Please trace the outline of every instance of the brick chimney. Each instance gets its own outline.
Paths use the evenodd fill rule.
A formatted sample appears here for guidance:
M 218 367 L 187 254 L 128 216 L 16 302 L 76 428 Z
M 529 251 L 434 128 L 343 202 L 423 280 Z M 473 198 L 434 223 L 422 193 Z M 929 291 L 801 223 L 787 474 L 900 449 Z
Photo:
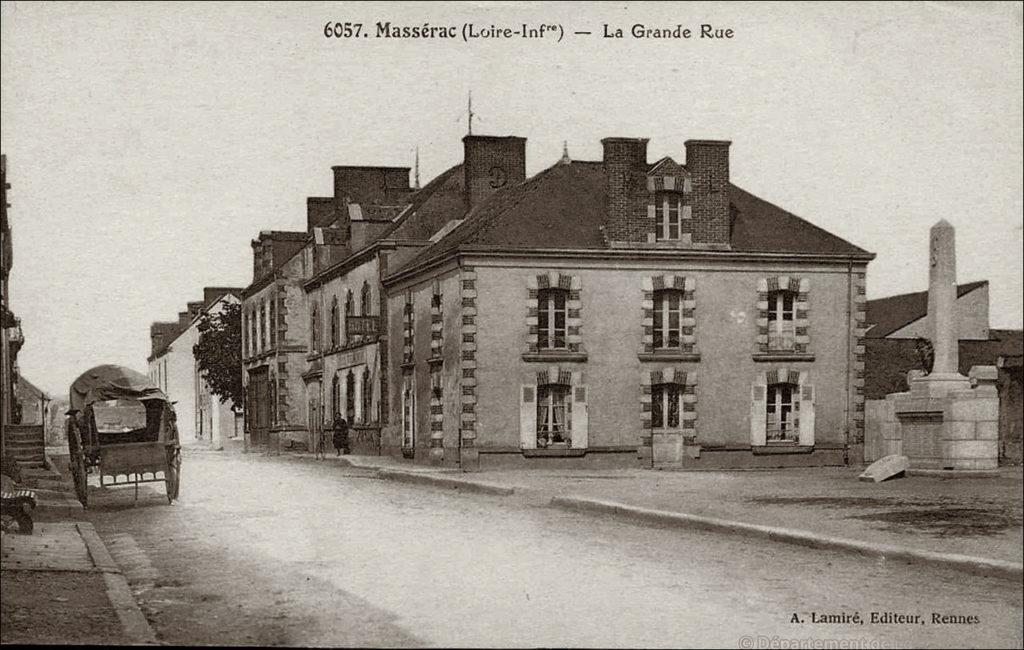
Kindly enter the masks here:
M 335 218 L 335 205 L 333 197 L 307 197 L 307 232 L 312 232 L 313 228 L 318 227 L 328 227 Z
M 607 222 L 605 234 L 608 242 L 647 242 L 649 232 L 653 232 L 653 223 L 649 223 L 646 207 L 647 192 L 646 188 L 647 150 L 648 138 L 609 137 L 601 140 L 603 147 L 603 160 L 606 179 Z
M 730 245 L 729 170 L 729 151 L 730 141 L 708 140 L 687 140 L 685 144 L 686 152 L 686 167 L 692 176 L 692 223 L 694 243 Z
M 410 192 L 409 179 L 410 167 L 335 166 L 334 166 L 334 199 L 338 206 L 343 206 L 349 203 L 357 203 L 361 205 L 400 205 Z
M 466 207 L 467 211 L 477 207 L 497 191 L 516 185 L 524 181 L 526 177 L 525 160 L 526 138 L 511 136 L 490 136 L 468 135 L 463 138 L 464 148 L 464 160 L 463 167 Z

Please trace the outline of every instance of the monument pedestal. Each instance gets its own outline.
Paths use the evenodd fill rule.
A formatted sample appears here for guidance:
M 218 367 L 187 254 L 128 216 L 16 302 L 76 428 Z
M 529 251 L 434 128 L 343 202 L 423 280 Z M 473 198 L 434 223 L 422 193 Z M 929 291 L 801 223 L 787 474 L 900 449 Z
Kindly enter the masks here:
M 910 392 L 887 395 L 886 420 L 882 428 L 886 454 L 901 454 L 909 458 L 909 471 L 922 470 L 965 472 L 998 469 L 998 396 L 995 385 L 997 368 L 990 366 L 976 366 L 971 369 L 970 379 L 957 374 L 928 375 L 910 380 Z

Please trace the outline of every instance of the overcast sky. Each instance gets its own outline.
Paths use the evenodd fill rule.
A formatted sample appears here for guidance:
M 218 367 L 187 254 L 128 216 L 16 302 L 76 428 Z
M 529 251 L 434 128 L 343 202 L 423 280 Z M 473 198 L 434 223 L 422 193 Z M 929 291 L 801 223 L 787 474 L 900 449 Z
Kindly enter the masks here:
M 304 229 L 306 196 L 331 194 L 331 164 L 410 165 L 419 146 L 423 182 L 460 160 L 467 91 L 473 90 L 475 133 L 527 136 L 528 174 L 557 161 L 565 139 L 573 158 L 600 160 L 602 136 L 649 136 L 649 161 L 667 154 L 683 161 L 686 138 L 731 139 L 732 180 L 740 186 L 878 255 L 868 271 L 869 298 L 927 288 L 927 228 L 943 217 L 957 228 L 959 281 L 990 280 L 992 326 L 1022 327 L 1022 23 L 1021 4 L 941 3 L 889 4 L 405 4 L 96 4 L 3 2 L 2 7 L 2 149 L 8 158 L 14 253 L 10 301 L 27 338 L 19 359 L 23 375 L 58 396 L 81 371 L 100 363 L 119 363 L 145 371 L 151 321 L 172 319 L 208 285 L 245 286 L 251 281 L 251 239 L 262 229 Z M 376 21 L 413 26 L 559 24 L 566 32 L 564 40 L 394 40 L 373 38 Z M 730 28 L 736 36 L 728 40 L 602 39 L 604 23 L 627 30 L 633 25 Z M 327 21 L 362 21 L 371 38 L 324 38 Z

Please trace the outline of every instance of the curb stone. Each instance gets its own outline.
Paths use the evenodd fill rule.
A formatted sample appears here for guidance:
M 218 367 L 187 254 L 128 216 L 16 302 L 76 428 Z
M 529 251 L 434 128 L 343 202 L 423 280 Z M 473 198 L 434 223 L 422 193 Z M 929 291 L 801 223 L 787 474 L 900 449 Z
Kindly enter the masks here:
M 91 523 L 77 521 L 76 526 L 87 547 L 89 553 L 96 567 L 102 570 L 108 598 L 117 615 L 126 636 L 133 645 L 159 645 L 156 636 L 133 596 L 126 579 Z
M 642 508 L 611 501 L 568 496 L 552 498 L 549 506 L 565 510 L 595 514 L 605 514 L 629 520 L 665 525 L 673 527 L 743 535 L 819 549 L 835 550 L 892 560 L 898 560 L 947 568 L 982 576 L 1019 581 L 1024 577 L 1024 565 L 1000 560 L 922 550 L 904 546 L 880 544 L 817 534 L 809 531 L 753 524 L 710 517 Z
M 390 469 L 379 469 L 377 473 L 378 478 L 403 482 L 426 485 L 437 487 L 454 489 L 462 491 L 504 496 L 508 496 L 514 494 L 514 488 L 503 485 L 483 482 L 466 480 L 420 472 L 412 472 Z

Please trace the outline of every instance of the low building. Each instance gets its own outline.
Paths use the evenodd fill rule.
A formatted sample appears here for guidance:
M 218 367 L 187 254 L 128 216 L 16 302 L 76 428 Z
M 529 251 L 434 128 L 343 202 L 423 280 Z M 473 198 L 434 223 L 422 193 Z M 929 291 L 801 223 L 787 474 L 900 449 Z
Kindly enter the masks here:
M 519 181 L 523 150 L 518 146 L 492 147 L 481 161 L 483 173 L 466 172 L 469 195 L 479 188 L 502 189 L 457 216 L 460 221 L 405 264 L 386 273 L 387 397 L 389 416 L 381 436 L 384 452 L 466 469 L 500 465 L 526 466 L 743 467 L 859 463 L 862 455 L 866 267 L 873 255 L 738 187 L 730 180 L 729 141 L 687 140 L 685 165 L 666 156 L 650 164 L 645 138 L 606 138 L 601 162 L 562 160 L 529 180 Z
M 239 302 L 242 289 L 237 288 L 206 287 L 203 300 L 188 303 L 186 310 L 178 314 L 178 320 L 173 322 L 155 322 L 150 326 L 151 354 L 148 359 L 149 377 L 173 401 L 181 443 L 187 444 L 202 443 L 221 448 L 225 439 L 237 437 L 241 434 L 240 415 L 230 400 L 223 404 L 217 396 L 212 395 L 203 373 L 199 371 L 193 350 L 199 339 L 198 325 L 203 316 L 217 314 L 226 304 Z

